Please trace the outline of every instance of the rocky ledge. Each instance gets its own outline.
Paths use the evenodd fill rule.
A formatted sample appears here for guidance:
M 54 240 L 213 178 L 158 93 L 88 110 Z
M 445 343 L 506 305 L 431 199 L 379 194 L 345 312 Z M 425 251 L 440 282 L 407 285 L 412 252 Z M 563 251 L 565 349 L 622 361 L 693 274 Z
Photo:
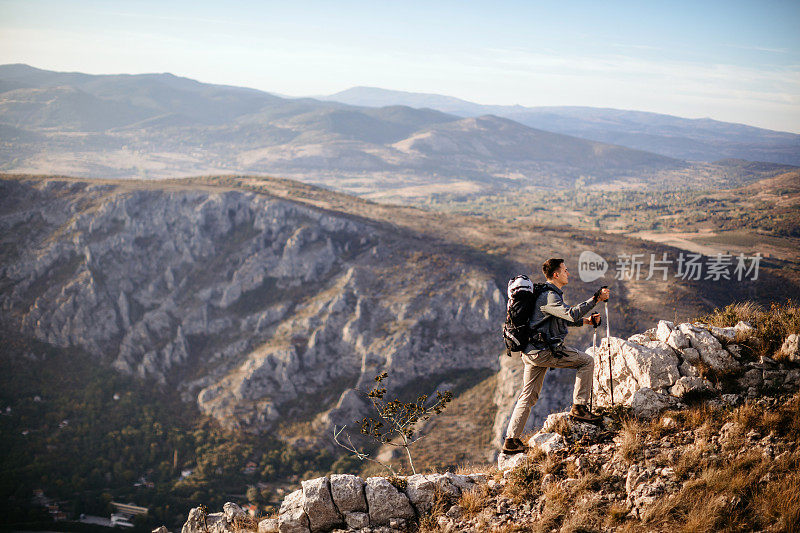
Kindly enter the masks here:
M 613 337 L 604 340 L 597 349 L 590 348 L 586 351 L 595 357 L 594 390 L 594 406 L 612 407 L 612 389 L 614 404 L 630 408 L 634 417 L 651 418 L 666 409 L 682 407 L 684 398 L 698 395 L 717 396 L 718 401 L 738 403 L 745 397 L 758 398 L 762 387 L 773 387 L 787 391 L 796 390 L 800 384 L 800 369 L 790 369 L 769 357 L 750 358 L 750 349 L 745 343 L 755 334 L 755 328 L 741 321 L 733 327 L 722 328 L 700 323 L 682 323 L 676 326 L 671 322 L 661 320 L 656 327 L 632 336 L 625 340 Z M 795 335 L 789 335 L 783 349 L 789 362 L 800 361 Z M 736 395 L 723 394 L 725 378 L 737 380 Z M 714 384 L 707 377 L 716 377 Z
M 461 475 L 448 472 L 443 474 L 417 474 L 405 477 L 370 477 L 366 479 L 351 474 L 335 474 L 302 482 L 302 488 L 291 493 L 283 500 L 278 518 L 268 518 L 258 522 L 258 533 L 309 533 L 337 531 L 387 532 L 412 530 L 420 517 L 430 513 L 439 498 L 455 502 L 463 494 L 486 482 L 488 475 L 481 473 Z M 202 507 L 192 508 L 181 533 L 207 533 L 232 533 L 237 530 L 237 516 L 244 517 L 244 512 L 235 503 L 226 503 L 223 512 L 206 515 Z

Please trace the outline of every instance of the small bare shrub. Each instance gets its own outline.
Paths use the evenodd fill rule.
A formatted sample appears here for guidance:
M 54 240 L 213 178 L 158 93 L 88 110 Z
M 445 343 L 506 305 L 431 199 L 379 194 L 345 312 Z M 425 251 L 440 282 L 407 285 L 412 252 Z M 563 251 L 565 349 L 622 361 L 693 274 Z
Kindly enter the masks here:
M 366 417 L 357 422 L 360 426 L 360 433 L 379 443 L 404 448 L 412 474 L 416 472 L 410 449 L 412 444 L 424 437 L 419 435 L 417 425 L 442 412 L 453 397 L 450 391 L 436 392 L 436 402 L 428 402 L 428 395 L 423 394 L 411 402 L 404 402 L 398 398 L 390 401 L 386 400 L 387 389 L 382 384 L 388 377 L 388 372 L 383 372 L 374 378 L 376 385 L 366 394 L 379 417 Z M 356 447 L 349 436 L 346 443 L 339 440 L 346 426 L 339 429 L 334 425 L 333 432 L 333 439 L 336 444 L 352 453 L 354 457 L 362 461 L 369 461 L 379 464 L 389 471 L 394 478 L 398 473 L 389 465 L 370 457 Z

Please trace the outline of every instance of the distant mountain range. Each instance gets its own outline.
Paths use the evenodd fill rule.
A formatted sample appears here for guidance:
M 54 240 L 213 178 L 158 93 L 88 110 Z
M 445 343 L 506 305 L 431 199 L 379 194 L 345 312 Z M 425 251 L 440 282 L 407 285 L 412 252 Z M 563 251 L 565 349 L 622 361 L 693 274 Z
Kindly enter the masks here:
M 158 178 L 220 173 L 258 173 L 291 177 L 360 194 L 380 194 L 409 187 L 434 192 L 438 190 L 476 192 L 532 186 L 573 186 L 575 182 L 672 185 L 743 184 L 787 170 L 779 165 L 759 165 L 758 172 L 744 171 L 741 161 L 717 164 L 693 163 L 660 154 L 548 131 L 493 113 L 471 113 L 466 117 L 433 109 L 396 105 L 374 108 L 375 98 L 401 94 L 369 89 L 355 89 L 351 96 L 365 95 L 365 106 L 309 98 L 290 99 L 251 89 L 202 83 L 170 74 L 94 75 L 45 71 L 25 65 L 0 65 L 0 170 L 8 172 L 69 174 L 83 177 Z M 459 102 L 443 96 L 441 102 Z
M 405 105 L 417 108 L 429 108 L 464 117 L 490 114 L 511 119 L 530 127 L 656 153 L 671 157 L 696 161 L 712 161 L 731 158 L 796 165 L 800 165 L 800 135 L 708 119 L 690 119 L 650 112 L 574 106 L 556 107 L 536 107 L 483 105 L 444 95 L 395 91 L 370 87 L 355 87 L 323 98 L 358 106 L 381 107 L 391 105 Z

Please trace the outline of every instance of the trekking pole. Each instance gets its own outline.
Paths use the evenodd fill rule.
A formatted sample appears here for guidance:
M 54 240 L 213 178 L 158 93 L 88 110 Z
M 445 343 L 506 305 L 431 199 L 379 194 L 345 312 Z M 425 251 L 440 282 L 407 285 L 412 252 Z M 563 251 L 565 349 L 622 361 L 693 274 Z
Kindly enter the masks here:
M 604 305 L 605 309 L 606 321 L 606 329 L 607 331 L 606 336 L 609 354 L 608 353 L 609 365 L 609 382 L 612 408 L 614 404 L 613 389 L 612 360 L 611 346 L 610 335 L 610 328 L 608 316 L 608 305 L 606 300 Z
M 593 350 L 592 355 L 594 359 L 598 351 L 597 350 L 596 340 L 597 336 L 597 327 L 598 326 L 594 325 L 593 338 Z M 590 412 L 593 412 L 593 392 L 594 386 L 592 381 L 592 386 L 590 392 L 590 409 L 589 407 Z M 598 369 L 598 377 L 601 375 L 602 370 L 601 365 Z M 599 386 L 600 381 L 598 378 L 598 384 Z M 594 375 L 591 379 L 594 380 Z

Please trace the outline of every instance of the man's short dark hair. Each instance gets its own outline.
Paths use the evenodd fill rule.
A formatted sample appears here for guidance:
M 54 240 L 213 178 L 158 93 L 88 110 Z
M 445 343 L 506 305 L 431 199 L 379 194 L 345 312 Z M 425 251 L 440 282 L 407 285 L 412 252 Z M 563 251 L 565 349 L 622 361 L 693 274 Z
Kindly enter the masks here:
M 564 262 L 564 258 L 551 258 L 544 262 L 542 266 L 542 270 L 546 278 L 549 280 L 560 267 Z

